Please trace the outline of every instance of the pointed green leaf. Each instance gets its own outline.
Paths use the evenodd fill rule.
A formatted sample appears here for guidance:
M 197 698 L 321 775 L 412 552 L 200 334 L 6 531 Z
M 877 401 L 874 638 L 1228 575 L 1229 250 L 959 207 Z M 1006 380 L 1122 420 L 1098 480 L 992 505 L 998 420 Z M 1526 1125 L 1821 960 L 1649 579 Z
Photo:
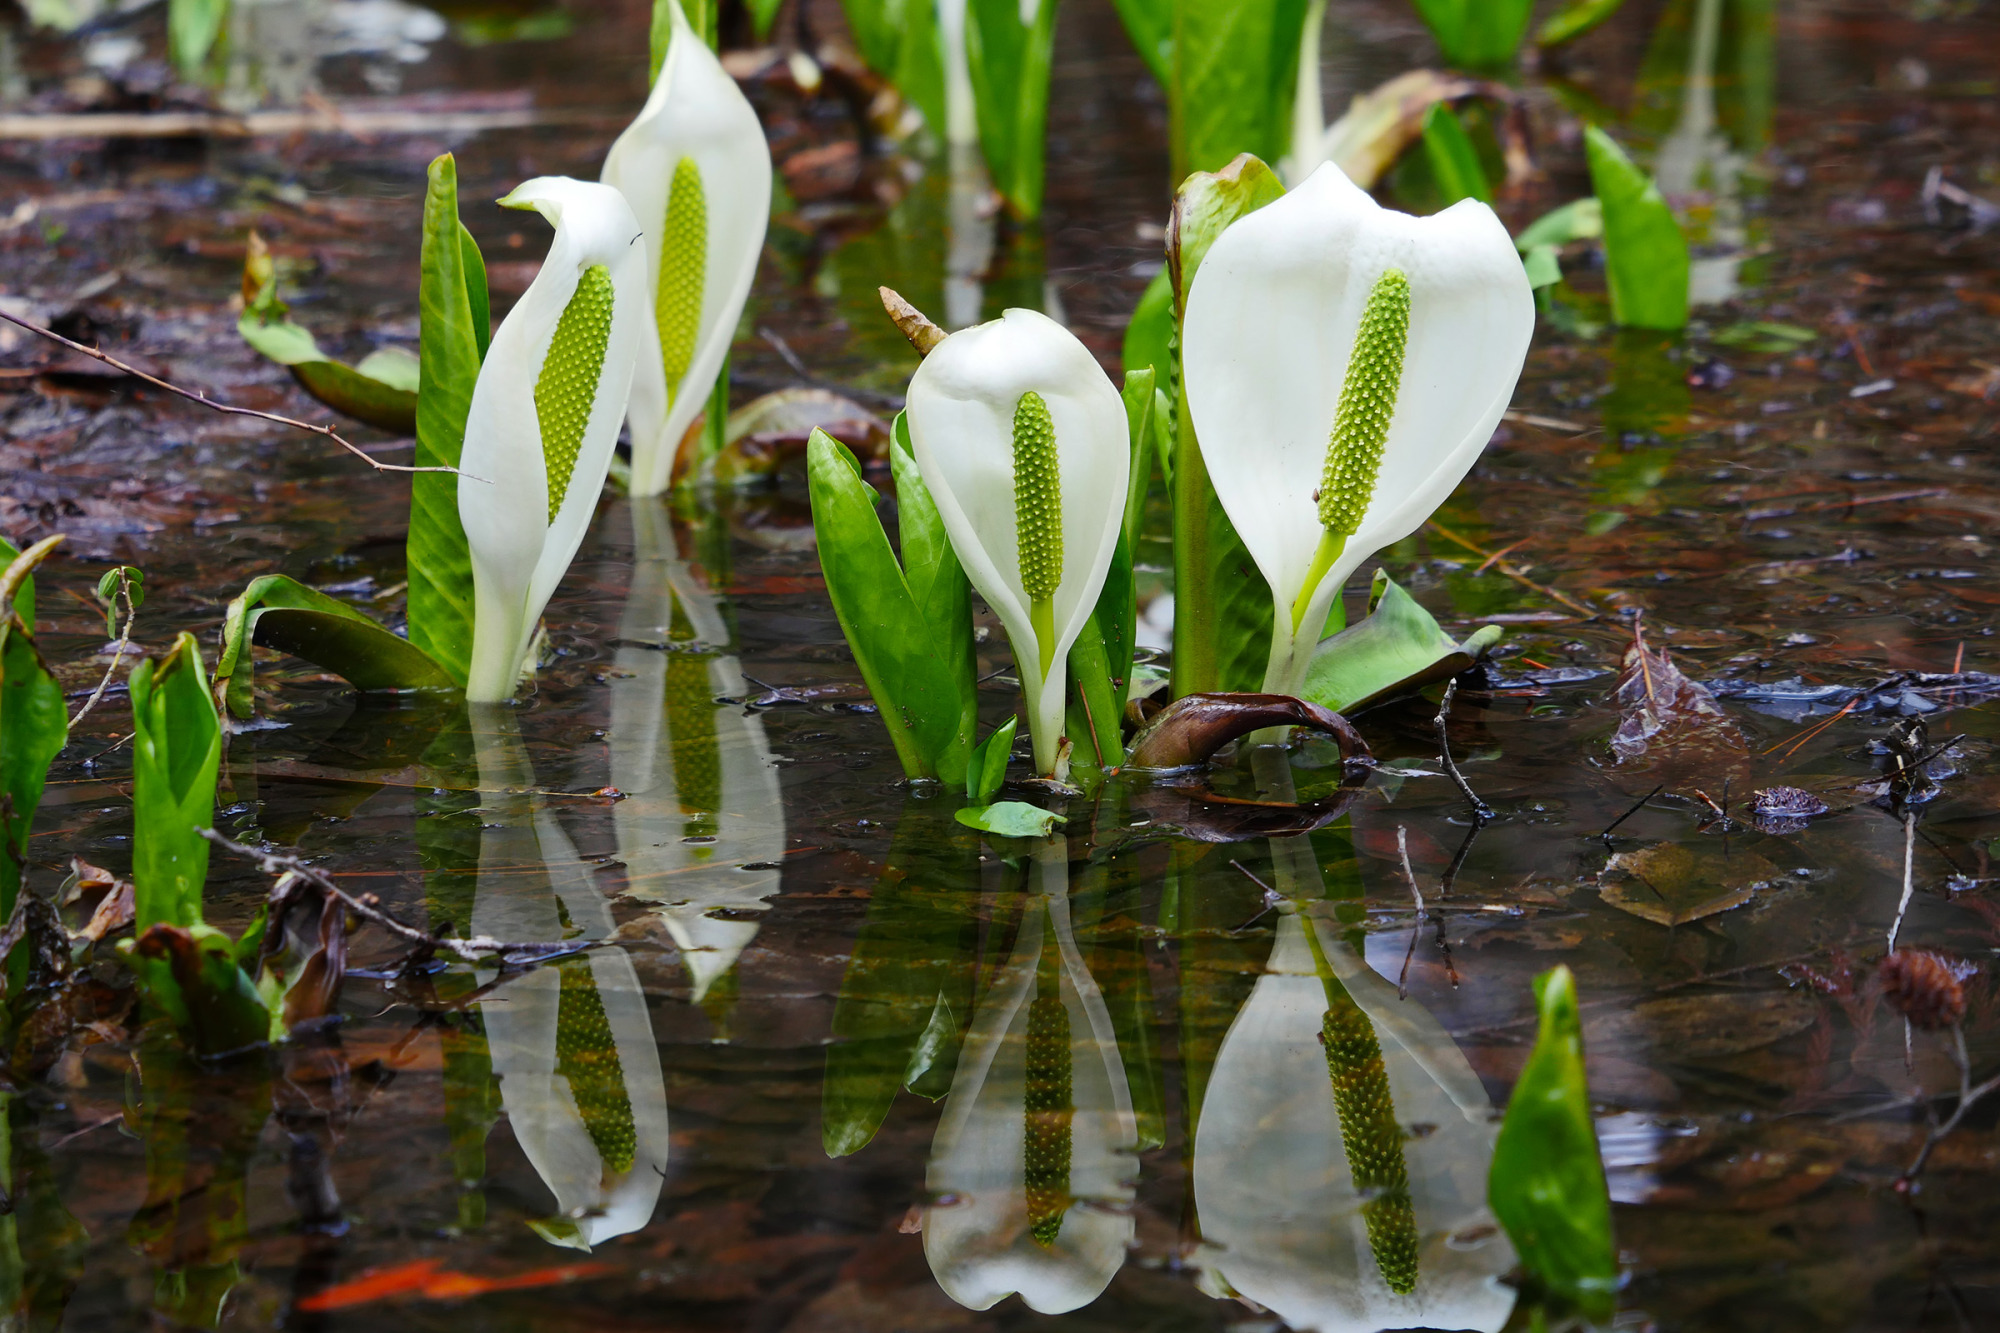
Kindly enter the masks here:
M 1602 24 L 1620 9 L 1625 0 L 1569 0 L 1564 6 L 1546 19 L 1537 31 L 1535 39 L 1537 45 L 1546 48 L 1567 43 Z
M 170 50 L 175 64 L 185 78 L 193 80 L 198 74 L 220 35 L 230 9 L 230 0 L 170 0 L 168 11 L 168 33 Z
M 362 691 L 401 689 L 450 689 L 455 686 L 448 674 L 415 645 L 389 631 L 348 604 L 282 575 L 267 575 L 254 580 L 227 608 L 221 652 L 215 672 L 215 684 L 233 717 L 247 718 L 253 714 L 251 643 L 268 646 L 299 657 L 338 674 Z
M 271 1028 L 270 1012 L 249 976 L 238 966 L 235 947 L 223 932 L 199 923 L 184 928 L 160 923 L 142 931 L 126 955 L 136 963 L 143 989 L 170 1015 L 190 1047 L 199 1055 L 216 1056 L 241 1051 L 269 1040 Z
M 43 660 L 21 614 L 24 596 L 17 592 L 14 614 L 0 624 L 0 793 L 5 793 L 4 846 L 0 846 L 0 920 L 11 914 L 25 868 L 25 850 L 32 820 L 41 798 L 48 768 L 67 740 L 68 720 L 62 689 Z
M 431 162 L 424 208 L 420 295 L 420 385 L 415 425 L 417 466 L 457 467 L 461 454 L 466 420 L 487 337 L 487 292 L 477 249 L 459 222 L 455 160 L 448 153 Z M 472 638 L 472 578 L 469 550 L 458 512 L 458 476 L 448 473 L 413 474 L 407 556 L 409 640 L 441 666 L 461 688 L 466 681 Z M 501 484 L 498 478 L 466 484 Z
M 1135 48 L 1162 89 L 1167 88 L 1172 77 L 1175 0 L 1112 0 Z
M 1690 259 L 1685 235 L 1655 183 L 1637 168 L 1612 137 L 1594 125 L 1586 128 L 1587 155 L 1595 194 L 1602 204 L 1606 271 L 1614 320 L 1621 327 L 1674 331 L 1685 327 L 1688 316 Z
M 975 747 L 968 765 L 966 784 L 967 798 L 973 805 L 989 804 L 1003 785 L 1017 729 L 1018 718 L 1011 717 Z
M 874 498 L 850 450 L 817 429 L 808 442 L 808 477 L 816 540 L 830 600 L 908 777 L 935 777 L 952 784 L 962 781 L 972 741 L 970 682 L 955 670 L 940 646 L 892 551 L 874 508 Z
M 1492 70 L 1511 64 L 1524 36 L 1533 6 L 1533 0 L 1414 0 L 1420 15 L 1433 33 L 1448 63 L 1463 69 Z
M 140 662 L 129 679 L 134 732 L 131 743 L 134 823 L 133 870 L 136 927 L 142 932 L 157 923 L 189 928 L 202 924 L 202 896 L 211 845 L 196 830 L 211 825 L 221 748 L 220 725 L 194 636 L 183 632 L 161 659 Z
M 1458 116 L 1447 103 L 1441 101 L 1432 104 L 1425 118 L 1422 135 L 1426 158 L 1446 206 L 1468 198 L 1492 205 L 1493 199 L 1491 189 L 1476 149 Z
M 969 582 L 951 544 L 934 501 L 916 465 L 905 416 L 899 412 L 892 429 L 891 468 L 896 492 L 901 562 L 911 595 L 924 619 L 949 675 L 960 684 L 961 723 L 968 738 L 976 728 L 976 666 Z
M 1243 152 L 1276 161 L 1288 149 L 1292 106 L 1307 0 L 1270 0 L 1254 4 L 1236 0 L 1179 0 L 1174 6 L 1171 44 L 1173 67 L 1169 88 L 1172 179 L 1180 181 L 1193 171 L 1215 171 Z
M 1499 1134 L 1489 1178 L 1488 1202 L 1530 1274 L 1549 1291 L 1576 1303 L 1589 1316 L 1601 1319 L 1612 1313 L 1618 1281 L 1610 1202 L 1588 1095 L 1580 1019 L 1574 979 L 1566 967 L 1559 966 L 1534 979 L 1540 1021 L 1536 1043 L 1517 1082 Z
M 967 52 L 981 147 L 995 186 L 1013 217 L 1028 222 L 1040 217 L 1044 190 L 1046 118 L 1052 63 L 1056 0 L 1037 0 L 1027 22 L 1021 0 L 969 0 L 966 21 Z
M 1170 366 L 1170 347 L 1174 330 L 1174 297 L 1170 273 L 1163 267 L 1148 284 L 1129 320 L 1122 344 L 1122 365 L 1127 374 L 1139 369 L 1153 369 L 1156 374 L 1156 385 L 1165 386 Z
M 1377 569 L 1371 590 L 1371 612 L 1364 620 L 1323 641 L 1315 652 L 1301 695 L 1336 712 L 1345 712 L 1465 671 L 1500 638 L 1500 628 L 1488 625 L 1461 644 L 1445 633 L 1430 614 L 1383 571 Z

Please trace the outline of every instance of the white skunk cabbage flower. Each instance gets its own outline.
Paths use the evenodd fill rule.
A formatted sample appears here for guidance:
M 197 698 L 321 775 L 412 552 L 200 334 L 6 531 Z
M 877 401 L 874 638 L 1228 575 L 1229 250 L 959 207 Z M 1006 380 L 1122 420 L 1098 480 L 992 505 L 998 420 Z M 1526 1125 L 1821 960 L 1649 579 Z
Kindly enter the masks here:
M 538 211 L 556 228 L 550 251 L 533 283 L 494 333 L 471 398 L 460 465 L 459 511 L 470 549 L 475 595 L 474 637 L 466 696 L 471 702 L 498 702 L 514 694 L 531 638 L 553 590 L 569 567 L 596 509 L 625 410 L 647 307 L 637 224 L 622 195 L 608 187 L 556 176 L 525 181 L 501 205 Z
M 1265 691 L 1297 695 L 1332 603 L 1351 573 L 1373 554 L 1415 531 L 1445 501 L 1479 456 L 1512 398 L 1535 324 L 1533 297 L 1511 237 L 1489 207 L 1469 199 L 1426 219 L 1385 210 L 1330 163 L 1292 192 L 1229 227 L 1207 252 L 1189 295 L 1182 340 L 1185 393 L 1216 494 L 1272 590 L 1275 612 Z
M 1287 909 L 1267 969 L 1225 1037 L 1207 1087 L 1195 1135 L 1193 1183 L 1203 1237 L 1204 1288 L 1217 1296 L 1241 1295 L 1273 1311 L 1291 1328 L 1327 1333 L 1368 1333 L 1391 1328 L 1462 1329 L 1496 1333 L 1508 1320 L 1515 1293 L 1501 1282 L 1516 1256 L 1484 1202 L 1498 1126 L 1479 1079 L 1436 1019 L 1373 971 L 1321 920 Z
M 667 499 L 656 497 L 632 500 L 634 571 L 619 629 L 618 671 L 611 686 L 610 773 L 612 785 L 625 794 L 613 811 L 619 859 L 625 864 L 625 898 L 652 905 L 683 954 L 696 1003 L 729 970 L 760 929 L 759 914 L 779 889 L 787 839 L 782 792 L 761 716 L 716 700 L 747 693 L 738 657 L 726 651 L 732 635 L 716 594 L 678 552 Z
M 1024 691 L 1037 772 L 1055 774 L 1065 707 L 1067 654 L 1098 599 L 1121 526 L 1129 480 L 1128 428 L 1121 397 L 1089 351 L 1064 326 L 1036 311 L 1014 308 L 998 319 L 947 336 L 927 355 L 910 383 L 906 408 L 914 458 L 968 579 L 1002 621 L 1011 642 Z
M 679 5 L 670 5 L 672 34 L 664 63 L 641 113 L 611 146 L 600 179 L 624 193 L 644 229 L 643 251 L 653 316 L 647 323 L 630 401 L 633 496 L 659 495 L 668 488 L 680 439 L 705 404 L 732 342 L 761 254 L 770 208 L 772 166 L 768 146 L 756 114 L 714 53 L 693 31 Z
M 479 1005 L 508 1123 L 525 1155 L 556 1198 L 556 1214 L 531 1225 L 550 1243 L 582 1250 L 647 1226 L 657 1202 L 669 1153 L 668 1103 L 645 993 L 628 954 L 613 946 L 501 979 L 491 968 L 478 971 L 481 983 L 501 982 Z M 530 794 L 536 785 L 511 709 L 474 708 L 472 715 L 482 791 L 489 793 L 470 931 L 506 939 L 603 939 L 617 927 L 592 865 L 580 858 L 551 810 Z
M 1056 1314 L 1081 1308 L 1100 1296 L 1122 1265 L 1135 1231 L 1130 1209 L 1138 1167 L 1136 1122 L 1116 1036 L 1104 999 L 1077 951 L 1069 916 L 1065 844 L 1059 839 L 1033 854 L 1039 891 L 1026 895 L 1015 950 L 974 1013 L 933 1146 L 925 1184 L 932 1200 L 923 1217 L 925 1255 L 940 1286 L 955 1302 L 982 1311 L 1015 1292 L 1037 1313 Z

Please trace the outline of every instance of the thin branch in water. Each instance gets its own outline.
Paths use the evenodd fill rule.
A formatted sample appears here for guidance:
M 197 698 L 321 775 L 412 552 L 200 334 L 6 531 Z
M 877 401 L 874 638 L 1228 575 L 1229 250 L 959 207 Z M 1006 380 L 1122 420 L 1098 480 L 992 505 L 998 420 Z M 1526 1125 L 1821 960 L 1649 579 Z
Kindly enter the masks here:
M 1913 862 L 1915 838 L 1915 812 L 1905 812 L 1903 819 L 1905 830 L 1905 841 L 1901 898 L 1887 938 L 1888 952 L 1895 953 L 1898 935 L 1913 894 Z
M 1449 898 L 1454 887 L 1456 879 L 1482 826 L 1478 821 L 1469 826 L 1442 878 L 1437 896 L 1441 899 Z
M 1477 796 L 1454 762 L 1449 741 L 1448 723 L 1457 685 L 1455 678 L 1446 684 L 1434 725 L 1440 747 L 1442 763 L 1468 804 L 1476 823 L 1483 823 L 1495 817 L 1493 809 Z
M 1601 840 L 1608 840 L 1612 832 L 1627 819 L 1641 809 L 1664 789 L 1664 781 L 1618 817 L 1598 835 Z
M 1940 1124 L 1934 1120 L 1916 1157 L 1910 1166 L 1895 1182 L 1897 1191 L 1907 1193 L 1927 1164 L 1929 1157 L 1941 1141 L 1955 1130 L 1975 1104 L 2000 1087 L 2000 1075 L 1975 1086 L 1971 1084 L 1971 1066 L 1961 1023 L 1953 1023 L 1952 1028 L 1954 1041 L 1951 1053 L 1960 1075 L 1959 1098 L 1952 1115 Z
M 129 648 L 137 655 L 137 651 L 131 643 L 131 633 L 135 623 L 137 610 L 122 567 L 120 571 L 120 595 L 124 598 L 127 614 L 110 663 L 92 694 L 76 714 L 70 717 L 68 725 L 72 730 L 90 713 L 104 695 Z
M 1409 943 L 1398 979 L 1398 1000 L 1406 998 L 1407 972 L 1413 956 L 1416 936 L 1425 915 L 1425 906 L 1422 893 L 1408 856 L 1406 827 L 1398 824 L 1397 839 L 1400 860 L 1415 904 L 1415 915 Z
M 422 472 L 452 473 L 473 480 L 486 481 L 450 466 L 410 466 L 383 463 L 339 434 L 331 425 L 316 425 L 273 413 L 217 402 L 200 393 L 184 389 L 140 370 L 100 350 L 86 346 L 0 308 L 0 318 L 21 328 L 177 396 L 224 414 L 254 418 L 321 436 L 362 460 L 378 471 L 411 473 Z

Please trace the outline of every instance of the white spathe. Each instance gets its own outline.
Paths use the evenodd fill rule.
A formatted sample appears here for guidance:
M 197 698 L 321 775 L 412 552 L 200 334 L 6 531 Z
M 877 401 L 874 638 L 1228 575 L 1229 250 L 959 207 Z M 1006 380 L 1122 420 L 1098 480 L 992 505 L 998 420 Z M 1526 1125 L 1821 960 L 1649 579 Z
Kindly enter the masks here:
M 1239 1294 L 1275 1312 L 1290 1328 L 1318 1333 L 1362 1333 L 1409 1328 L 1497 1331 L 1507 1322 L 1515 1294 L 1500 1281 L 1516 1258 L 1484 1202 L 1498 1124 L 1477 1075 L 1433 1016 L 1368 967 L 1323 920 L 1289 908 L 1280 919 L 1272 957 L 1224 1040 L 1207 1086 L 1195 1135 L 1193 1183 L 1204 1243 L 1198 1257 L 1211 1295 Z M 1398 1295 L 1382 1279 L 1344 1151 L 1321 1030 L 1328 1002 L 1306 935 L 1314 929 L 1333 972 L 1375 1028 L 1398 1121 L 1406 1130 L 1404 1152 L 1420 1244 L 1415 1290 Z
M 1034 852 L 1035 890 L 1024 896 L 1022 922 L 1011 957 L 978 1003 L 932 1148 L 925 1186 L 933 1200 L 923 1214 L 924 1251 L 937 1281 L 954 1302 L 981 1311 L 1016 1293 L 1036 1312 L 1055 1315 L 1083 1307 L 1101 1295 L 1124 1262 L 1136 1228 L 1130 1210 L 1138 1168 L 1136 1120 L 1116 1036 L 1103 996 L 1078 952 L 1069 918 L 1066 842 L 1058 838 Z M 1070 1203 L 1052 1245 L 1044 1247 L 1031 1234 L 1024 1165 L 1027 1028 L 1043 951 L 1059 951 L 1058 993 L 1069 1018 L 1072 1054 Z
M 668 1102 L 646 995 L 629 956 L 621 947 L 596 948 L 585 957 L 611 1033 L 633 1121 L 636 1150 L 629 1170 L 609 1171 L 567 1080 L 557 1069 L 562 976 L 555 966 L 537 967 L 505 980 L 491 968 L 477 971 L 481 984 L 500 983 L 479 1002 L 492 1064 L 513 1136 L 556 1200 L 556 1215 L 535 1228 L 550 1243 L 581 1250 L 645 1227 L 652 1218 L 669 1156 Z M 574 930 L 579 941 L 606 938 L 616 927 L 609 904 L 595 881 L 596 864 L 582 861 L 553 813 L 533 793 L 536 783 L 512 710 L 478 706 L 471 713 L 483 808 L 478 881 L 469 925 L 472 933 L 508 940 L 556 940 Z
M 1010 638 L 1025 695 L 1037 772 L 1053 774 L 1063 727 L 1067 653 L 1096 604 L 1121 528 L 1130 470 L 1128 428 L 1122 398 L 1088 349 L 1062 325 L 1039 312 L 1011 307 L 1000 319 L 950 334 L 926 356 L 909 385 L 906 411 L 915 460 L 969 581 L 1000 618 Z M 1059 475 L 1063 548 L 1062 575 L 1053 597 L 1052 666 L 1045 677 L 1041 671 L 1042 647 L 1031 622 L 1017 545 L 1013 432 L 1018 401 L 1030 390 L 1042 396 L 1053 422 Z
M 555 227 L 555 236 L 537 277 L 494 333 L 469 405 L 457 502 L 470 551 L 475 593 L 474 639 L 466 697 L 473 702 L 498 702 L 514 694 L 529 643 L 548 600 L 572 561 L 595 512 L 626 408 L 641 331 L 651 324 L 636 222 L 623 196 L 606 185 L 544 176 L 525 182 L 500 203 L 539 212 Z M 577 457 L 560 507 L 551 521 L 547 466 L 535 391 L 560 320 L 587 268 L 606 266 L 614 289 L 612 318 L 605 355 Z
M 671 5 L 672 36 L 662 68 L 642 111 L 610 148 L 600 179 L 624 193 L 644 229 L 645 282 L 649 309 L 658 290 L 664 226 L 677 165 L 690 158 L 701 173 L 705 206 L 705 249 L 700 314 L 693 355 L 677 394 L 670 395 L 656 322 L 646 319 L 630 402 L 632 450 L 631 494 L 658 495 L 668 488 L 679 443 L 706 400 L 727 355 L 752 284 L 766 233 L 770 207 L 772 166 L 768 145 L 753 108 L 708 46 L 692 30 L 680 5 Z
M 1214 491 L 1272 590 L 1276 611 L 1265 690 L 1296 695 L 1332 602 L 1351 573 L 1376 552 L 1414 532 L 1445 501 L 1479 456 L 1510 403 L 1536 322 L 1532 293 L 1510 235 L 1489 207 L 1468 199 L 1426 219 L 1384 209 L 1329 162 L 1287 195 L 1230 226 L 1210 248 L 1191 287 L 1182 335 L 1184 389 Z M 1410 323 L 1400 391 L 1372 501 L 1339 558 L 1317 584 L 1296 636 L 1291 615 L 1323 533 L 1315 502 L 1348 363 L 1364 307 L 1378 279 L 1390 268 L 1401 269 L 1410 283 Z
M 782 788 L 760 715 L 716 699 L 743 696 L 747 687 L 736 655 L 690 653 L 688 642 L 674 643 L 677 617 L 694 642 L 725 650 L 732 636 L 718 599 L 697 570 L 679 555 L 667 499 L 632 499 L 634 573 L 619 628 L 618 669 L 611 686 L 610 777 L 623 796 L 613 809 L 619 860 L 624 863 L 625 897 L 652 906 L 681 951 L 697 1003 L 734 964 L 761 927 L 758 914 L 778 891 L 787 844 Z M 700 670 L 696 689 L 668 691 L 675 663 Z

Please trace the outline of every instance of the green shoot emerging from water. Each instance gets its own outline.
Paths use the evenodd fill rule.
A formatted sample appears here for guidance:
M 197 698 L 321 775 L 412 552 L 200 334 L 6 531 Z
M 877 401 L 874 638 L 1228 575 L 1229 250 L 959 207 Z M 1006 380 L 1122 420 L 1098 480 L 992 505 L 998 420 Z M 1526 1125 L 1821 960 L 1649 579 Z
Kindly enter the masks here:
M 1304 585 L 1292 609 L 1294 633 L 1298 632 L 1317 585 L 1341 554 L 1348 537 L 1358 531 L 1373 496 L 1398 395 L 1409 331 L 1411 298 L 1409 280 L 1401 270 L 1389 269 L 1377 280 L 1364 309 L 1346 373 L 1316 499 L 1320 520 L 1325 529 Z
M 592 265 L 582 273 L 575 292 L 561 317 L 534 392 L 547 470 L 548 517 L 551 524 L 563 503 L 596 399 L 611 330 L 614 299 L 610 273 L 604 265 Z
M 675 168 L 664 221 L 655 314 L 669 399 L 676 402 L 695 353 L 703 303 L 708 242 L 706 197 L 700 169 L 691 157 L 682 157 Z
M 1052 666 L 1055 641 L 1052 598 L 1061 580 L 1064 559 L 1060 481 L 1053 419 L 1042 396 L 1029 390 L 1017 402 L 1013 424 L 1017 548 L 1023 587 L 1029 598 L 1031 621 L 1041 650 L 1040 670 L 1045 677 Z

